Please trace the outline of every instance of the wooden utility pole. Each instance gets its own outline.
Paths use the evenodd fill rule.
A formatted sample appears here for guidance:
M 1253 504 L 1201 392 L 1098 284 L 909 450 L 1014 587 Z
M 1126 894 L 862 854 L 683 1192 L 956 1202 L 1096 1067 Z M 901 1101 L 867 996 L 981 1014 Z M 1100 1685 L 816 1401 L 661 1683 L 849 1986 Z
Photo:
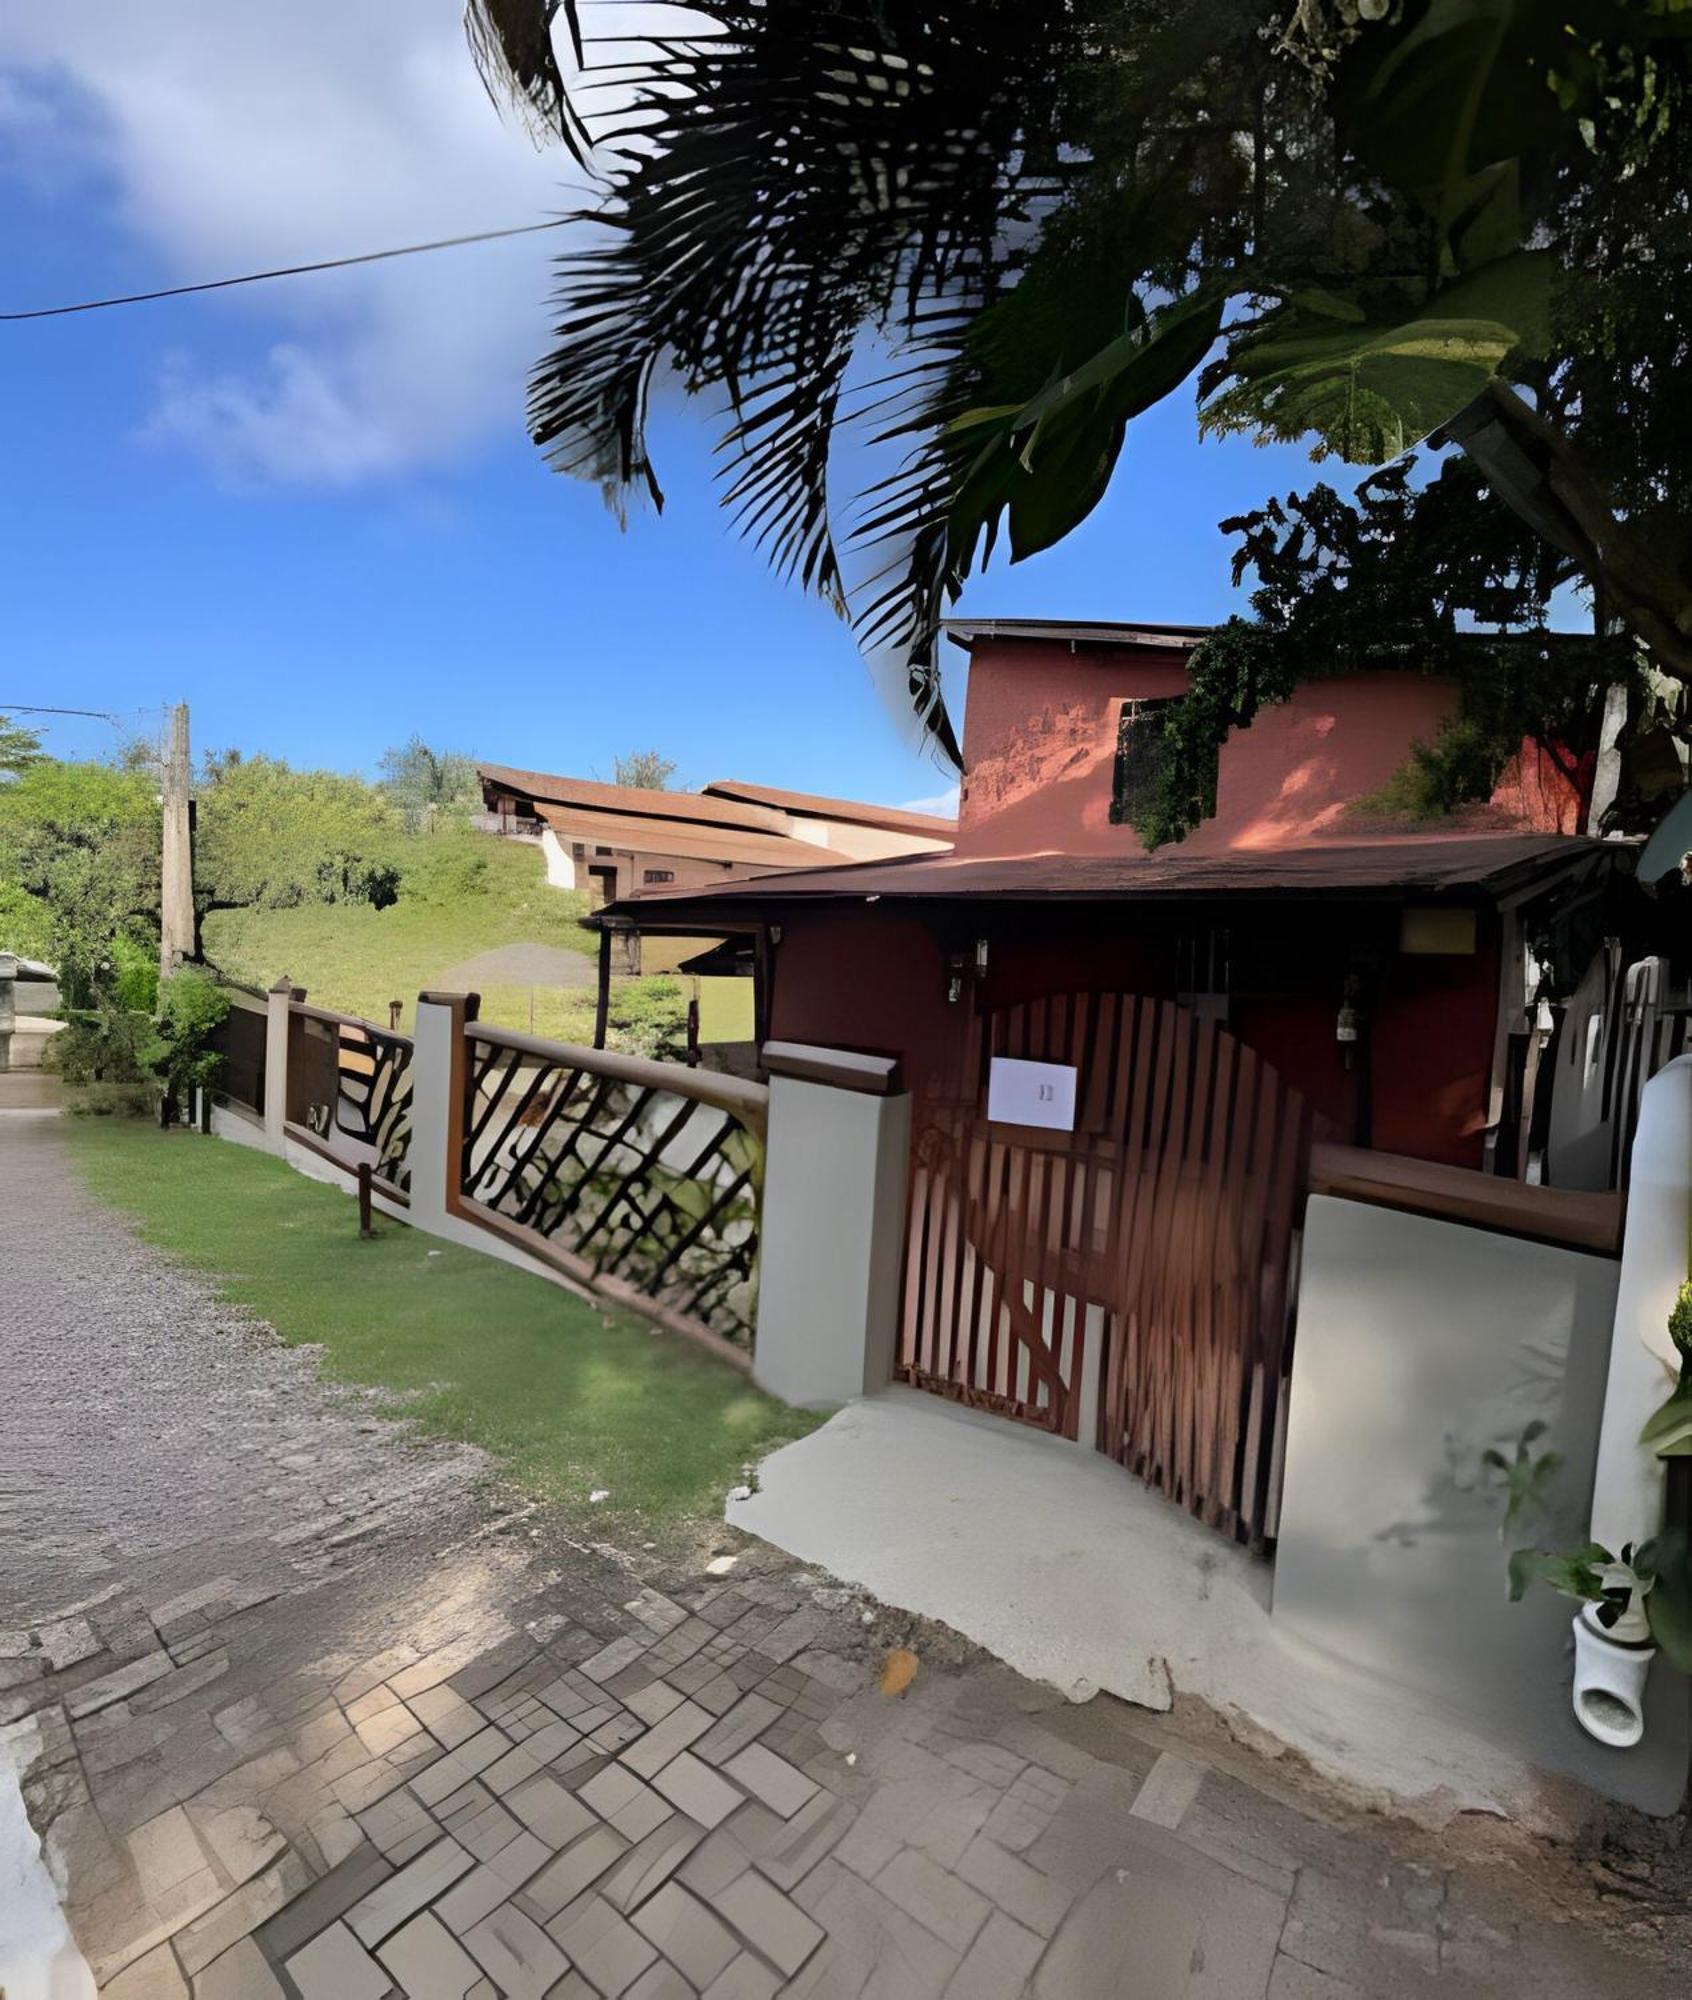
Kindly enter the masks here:
M 163 768 L 162 795 L 161 911 L 160 978 L 168 978 L 194 951 L 194 914 L 189 793 L 190 781 L 189 713 L 186 703 L 171 708 Z

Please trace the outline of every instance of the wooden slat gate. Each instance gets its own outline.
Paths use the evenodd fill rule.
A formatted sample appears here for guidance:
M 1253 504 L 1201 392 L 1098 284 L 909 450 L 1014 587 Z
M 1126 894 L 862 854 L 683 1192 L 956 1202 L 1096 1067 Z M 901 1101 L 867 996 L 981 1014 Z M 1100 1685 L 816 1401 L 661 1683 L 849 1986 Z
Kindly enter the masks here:
M 977 1024 L 959 1085 L 918 1106 L 898 1375 L 917 1385 L 1098 1447 L 1221 1531 L 1258 1545 L 1275 1534 L 1294 1261 L 1312 1124 L 1304 1099 L 1224 1028 L 1170 1001 L 1111 994 L 1075 994 L 995 1012 Z M 1061 1135 L 990 1123 L 985 1114 L 987 1060 L 992 1054 L 1066 1063 L 1078 1069 L 1075 1132 Z

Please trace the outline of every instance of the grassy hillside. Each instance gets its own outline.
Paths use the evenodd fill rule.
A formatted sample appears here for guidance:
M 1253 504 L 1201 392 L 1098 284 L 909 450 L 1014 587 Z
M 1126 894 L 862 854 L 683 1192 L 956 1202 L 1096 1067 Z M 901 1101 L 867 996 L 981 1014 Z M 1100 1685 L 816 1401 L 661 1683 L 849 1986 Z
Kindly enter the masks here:
M 482 953 L 504 945 L 537 944 L 563 950 L 579 961 L 580 986 L 482 982 L 483 1017 L 507 1026 L 529 1028 L 556 1038 L 578 1040 L 591 1036 L 594 1002 L 592 974 L 595 939 L 577 922 L 586 907 L 586 896 L 549 887 L 537 848 L 479 836 L 468 846 L 480 869 L 443 869 L 417 893 L 408 885 L 398 902 L 381 911 L 362 903 L 310 904 L 289 908 L 213 912 L 205 923 L 204 946 L 208 958 L 228 975 L 266 988 L 284 973 L 306 988 L 313 1002 L 385 1024 L 389 1000 L 401 999 L 409 1027 L 417 991 L 443 984 L 443 975 Z M 679 1013 L 686 1004 L 674 982 L 646 980 L 617 996 L 619 1013 L 640 1009 Z

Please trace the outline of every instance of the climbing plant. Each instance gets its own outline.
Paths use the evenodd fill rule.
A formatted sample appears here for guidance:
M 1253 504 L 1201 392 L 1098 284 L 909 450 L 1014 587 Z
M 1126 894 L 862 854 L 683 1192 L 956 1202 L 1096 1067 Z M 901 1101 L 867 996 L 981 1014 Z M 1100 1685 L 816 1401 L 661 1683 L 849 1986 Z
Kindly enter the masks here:
M 1530 738 L 1572 776 L 1597 742 L 1606 688 L 1638 675 L 1633 641 L 1548 632 L 1552 596 L 1571 570 L 1488 491 L 1472 462 L 1455 458 L 1418 486 L 1412 459 L 1372 475 L 1349 500 L 1324 483 L 1221 524 L 1240 539 L 1233 561 L 1234 583 L 1254 575 L 1250 618 L 1232 618 L 1194 651 L 1187 696 L 1170 707 L 1134 825 L 1150 847 L 1181 838 L 1214 810 L 1218 753 L 1227 733 L 1313 677 L 1380 669 L 1449 678 L 1459 687 L 1458 711 L 1434 743 L 1420 744 L 1387 803 L 1417 814 L 1445 813 L 1489 795 L 1510 758 Z

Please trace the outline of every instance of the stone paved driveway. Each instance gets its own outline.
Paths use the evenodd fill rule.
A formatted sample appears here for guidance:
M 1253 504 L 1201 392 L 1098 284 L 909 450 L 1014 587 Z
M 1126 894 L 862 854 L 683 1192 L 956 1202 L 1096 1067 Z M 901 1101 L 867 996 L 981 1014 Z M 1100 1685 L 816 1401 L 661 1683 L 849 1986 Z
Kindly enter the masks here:
M 469 1452 L 413 1439 L 388 1415 L 315 1381 L 306 1360 L 231 1315 L 79 1193 L 50 1119 L 0 1112 L 0 1359 L 9 1393 L 0 1399 L 0 1723 L 63 1880 L 75 1930 L 113 2000 L 381 2000 L 381 1996 L 767 1996 L 1076 2000 L 1395 2000 L 1401 1995 L 1646 1996 L 1684 1992 L 1685 1915 L 1633 1864 L 1594 1868 L 1505 1827 L 1458 1822 L 1435 1834 L 1358 1809 L 1238 1743 L 1202 1710 L 1159 1717 L 1103 1698 L 1081 1708 L 752 1544 L 726 1573 L 575 1545 L 492 1487 Z M 881 1663 L 893 1639 L 911 1639 L 925 1663 L 907 1692 L 882 1692 Z

